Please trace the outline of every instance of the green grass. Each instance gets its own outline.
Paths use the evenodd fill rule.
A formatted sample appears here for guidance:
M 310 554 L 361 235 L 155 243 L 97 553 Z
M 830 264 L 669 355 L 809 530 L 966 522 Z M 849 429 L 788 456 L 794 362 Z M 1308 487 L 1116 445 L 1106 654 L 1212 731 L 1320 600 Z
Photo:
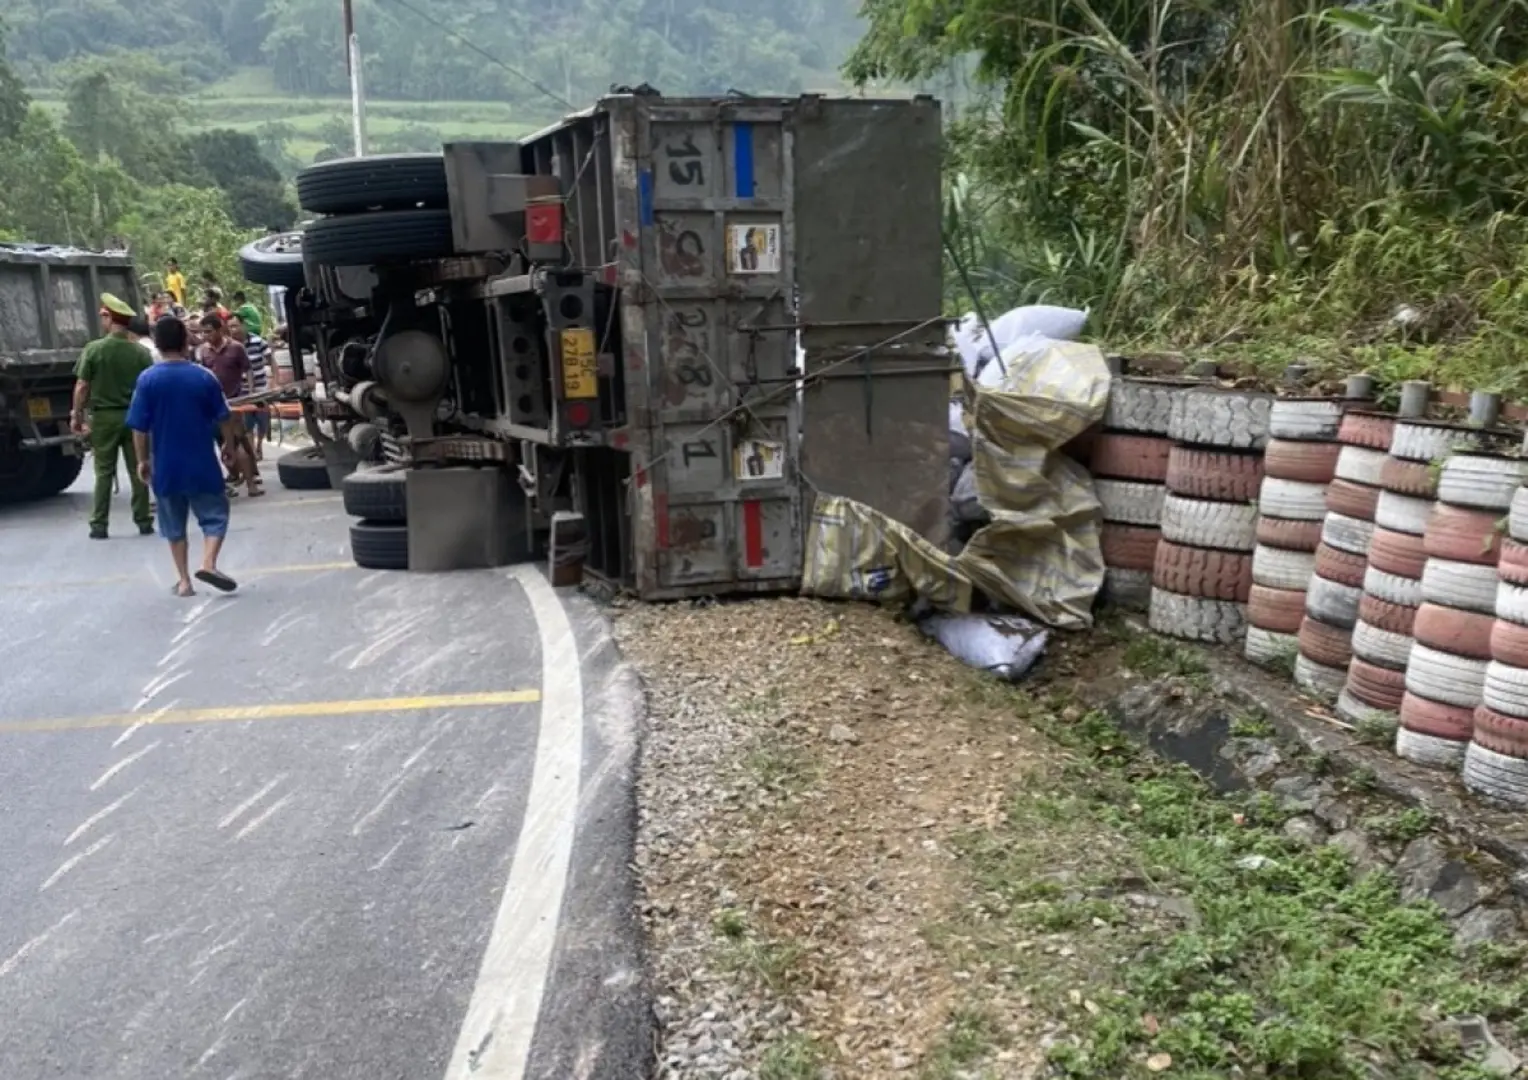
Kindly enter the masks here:
M 759 1080 L 818 1080 L 823 1074 L 823 1054 L 815 1042 L 808 1036 L 798 1033 L 791 1033 L 777 1039 L 766 1050 L 761 1060 Z
M 1508 1042 L 1528 1037 L 1528 969 L 1521 950 L 1456 953 L 1449 924 L 1431 903 L 1402 903 L 1389 871 L 1357 876 L 1338 849 L 1304 847 L 1281 834 L 1287 813 L 1263 793 L 1220 797 L 1187 768 L 1165 765 L 1134 747 L 1099 713 L 1068 724 L 1037 716 L 1040 726 L 1070 751 L 1067 766 L 1025 778 L 1008 804 L 1005 824 L 966 836 L 958 850 L 979 899 L 948 939 L 969 952 L 957 960 L 1007 971 L 1012 984 L 1076 1036 L 1059 1042 L 1049 1055 L 1056 1075 L 1078 1078 L 1145 1078 L 1149 1055 L 1171 1055 L 1171 1076 L 1204 1080 L 1231 1075 L 1358 1080 L 1381 1075 L 1399 1080 L 1477 1080 L 1483 1075 L 1449 1038 L 1440 1018 L 1480 1012 Z M 1363 822 L 1375 837 L 1402 843 L 1436 824 L 1421 811 L 1399 810 Z M 1181 660 L 1157 653 L 1135 657 L 1143 665 L 1182 671 Z M 973 1036 L 957 1043 L 968 1053 L 959 1066 L 981 1059 L 985 1043 Z M 1145 908 L 1128 897 L 1142 892 L 1158 899 Z M 1015 694 L 1015 707 L 1035 711 Z

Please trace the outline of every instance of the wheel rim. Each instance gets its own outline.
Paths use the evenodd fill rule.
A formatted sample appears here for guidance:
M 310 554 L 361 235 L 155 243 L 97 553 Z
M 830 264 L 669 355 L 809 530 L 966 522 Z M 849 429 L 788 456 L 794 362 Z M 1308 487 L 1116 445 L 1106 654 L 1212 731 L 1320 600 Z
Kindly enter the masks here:
M 253 254 L 270 257 L 293 256 L 300 259 L 302 251 L 302 231 L 289 231 L 264 237 L 252 242 L 249 246 Z

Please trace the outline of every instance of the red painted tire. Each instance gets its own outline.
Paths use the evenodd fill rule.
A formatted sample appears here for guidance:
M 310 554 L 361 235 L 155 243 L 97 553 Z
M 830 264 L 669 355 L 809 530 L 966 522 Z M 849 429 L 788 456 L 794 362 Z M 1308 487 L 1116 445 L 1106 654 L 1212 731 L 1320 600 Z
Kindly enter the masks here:
M 1307 616 L 1302 621 L 1298 634 L 1299 653 L 1311 660 L 1328 668 L 1347 668 L 1352 658 L 1351 643 L 1351 630 L 1332 626 Z
M 1367 562 L 1366 557 L 1339 550 L 1324 543 L 1317 547 L 1315 562 L 1315 574 L 1320 577 L 1356 588 L 1362 588 Z
M 1400 709 L 1400 725 L 1411 731 L 1449 740 L 1464 740 L 1471 737 L 1474 727 L 1474 709 L 1448 705 L 1428 700 L 1408 692 L 1404 694 Z
M 1417 609 L 1387 602 L 1369 594 L 1365 594 L 1360 598 L 1359 619 L 1377 629 L 1406 636 L 1413 636 L 1414 621 Z
M 1461 508 L 1436 502 L 1428 519 L 1423 538 L 1424 553 L 1429 557 L 1481 565 L 1496 565 L 1500 556 L 1502 533 L 1498 526 L 1504 515 L 1488 511 Z
M 1512 667 L 1528 669 L 1528 627 L 1502 619 L 1496 619 L 1493 623 L 1489 641 L 1490 658 Z
M 1246 602 L 1252 583 L 1252 555 L 1193 547 L 1164 540 L 1157 546 L 1153 571 L 1153 586 L 1180 595 L 1220 600 Z
M 1528 545 L 1504 537 L 1501 543 L 1498 572 L 1501 579 L 1513 585 L 1528 586 Z
M 1270 439 L 1267 445 L 1264 458 L 1264 472 L 1267 477 L 1310 483 L 1327 483 L 1332 478 L 1341 449 L 1341 444 Z
M 1198 449 L 1178 445 L 1171 449 L 1166 475 L 1166 484 L 1170 492 L 1188 497 L 1225 502 L 1246 503 L 1256 501 L 1263 476 L 1263 463 L 1260 455 Z
M 1431 603 L 1423 603 L 1416 611 L 1412 635 L 1420 644 L 1456 655 L 1483 660 L 1492 659 L 1492 632 L 1496 621 L 1494 616 L 1460 610 Z
M 1403 671 L 1395 671 L 1368 662 L 1359 657 L 1354 657 L 1349 667 L 1348 692 L 1370 707 L 1394 712 L 1400 709 L 1405 692 L 1405 675 Z
M 1528 758 L 1528 721 L 1510 717 L 1495 711 L 1484 705 L 1476 706 L 1474 715 L 1473 740 L 1482 746 L 1495 752 L 1517 758 Z
M 1303 521 L 1265 517 L 1259 517 L 1256 528 L 1256 542 L 1271 547 L 1297 551 L 1314 552 L 1320 546 L 1323 521 Z
M 1436 495 L 1437 476 L 1429 463 L 1410 461 L 1388 456 L 1381 469 L 1381 489 L 1412 497 L 1432 499 Z
M 1249 589 L 1247 614 L 1248 622 L 1254 627 L 1274 632 L 1292 634 L 1297 633 L 1305 617 L 1306 594 L 1304 590 L 1283 590 L 1254 585 Z
M 1394 417 L 1371 413 L 1349 412 L 1343 416 L 1338 433 L 1338 441 L 1343 444 L 1361 446 L 1388 451 L 1393 435 L 1395 421 Z
M 1172 440 L 1161 437 L 1112 433 L 1104 433 L 1097 436 L 1091 448 L 1089 467 L 1094 476 L 1104 478 L 1159 483 L 1167 477 L 1169 454 L 1173 446 Z
M 1326 506 L 1329 511 L 1364 521 L 1373 521 L 1380 489 L 1350 481 L 1337 479 L 1328 484 L 1326 496 Z
M 1376 527 L 1373 533 L 1368 554 L 1368 564 L 1383 572 L 1414 580 L 1421 580 L 1427 557 L 1422 537 Z
M 1160 529 L 1150 527 L 1129 525 L 1105 522 L 1099 532 L 1104 566 L 1115 569 L 1149 571 L 1153 570 L 1157 547 L 1160 540 Z

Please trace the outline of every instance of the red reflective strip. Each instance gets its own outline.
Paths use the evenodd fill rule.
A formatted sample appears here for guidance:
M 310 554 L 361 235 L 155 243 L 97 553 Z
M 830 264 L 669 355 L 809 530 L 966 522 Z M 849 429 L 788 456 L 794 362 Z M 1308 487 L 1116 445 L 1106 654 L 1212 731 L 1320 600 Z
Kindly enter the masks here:
M 743 502 L 745 565 L 749 568 L 758 568 L 763 566 L 762 506 L 758 500 Z
M 669 546 L 669 524 L 668 501 L 666 495 L 655 494 L 653 499 L 655 519 L 657 548 L 666 550 Z

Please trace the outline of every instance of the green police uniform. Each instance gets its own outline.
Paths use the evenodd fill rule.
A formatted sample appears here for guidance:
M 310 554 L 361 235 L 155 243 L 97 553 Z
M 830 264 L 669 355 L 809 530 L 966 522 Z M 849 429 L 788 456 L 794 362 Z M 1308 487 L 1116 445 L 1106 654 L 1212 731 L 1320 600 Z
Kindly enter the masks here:
M 124 421 L 139 376 L 153 362 L 147 350 L 118 332 L 87 344 L 76 367 L 76 377 L 89 384 L 90 443 L 94 458 L 95 484 L 92 511 L 89 522 L 92 530 L 106 530 L 119 450 L 125 460 L 130 478 L 133 520 L 142 528 L 152 527 L 149 491 L 137 475 L 137 459 L 130 430 Z

